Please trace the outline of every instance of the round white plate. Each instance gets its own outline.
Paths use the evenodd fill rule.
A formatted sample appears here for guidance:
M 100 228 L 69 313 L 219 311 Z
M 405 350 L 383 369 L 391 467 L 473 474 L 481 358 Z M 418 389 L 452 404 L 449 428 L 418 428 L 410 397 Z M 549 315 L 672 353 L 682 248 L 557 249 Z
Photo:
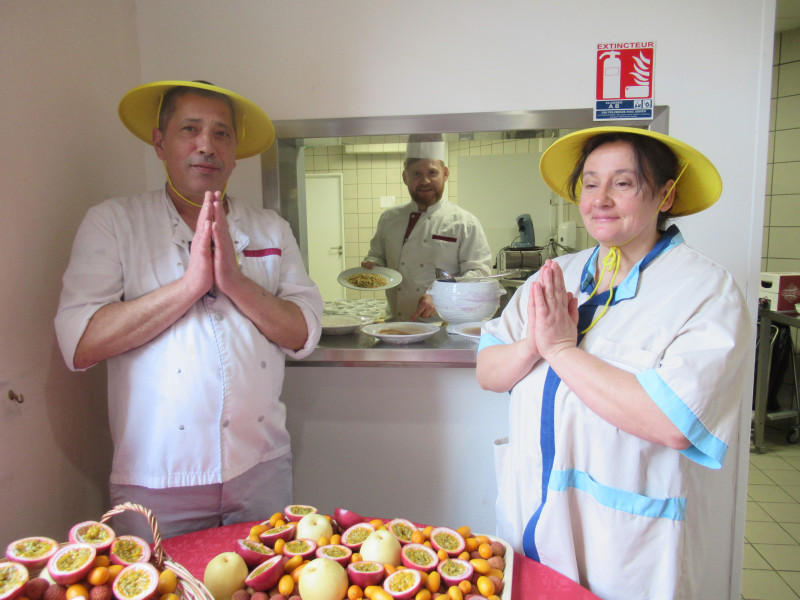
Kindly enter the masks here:
M 373 323 L 373 319 L 364 316 L 354 315 L 341 315 L 333 314 L 331 315 L 323 314 L 321 319 L 322 331 L 323 335 L 342 335 L 349 334 L 354 332 L 363 325 Z
M 483 322 L 472 322 L 448 325 L 447 330 L 450 333 L 454 333 L 478 341 L 480 338 L 481 326 Z
M 402 282 L 402 275 L 397 271 L 384 267 L 376 266 L 370 269 L 359 267 L 348 269 L 339 274 L 337 281 L 342 285 L 348 288 L 361 291 L 378 291 L 388 289 L 396 286 Z M 382 286 L 374 287 L 359 287 L 347 281 L 347 277 L 360 273 L 373 274 L 381 275 L 387 280 L 387 284 Z
M 440 330 L 440 326 L 428 323 L 416 322 L 390 322 L 388 323 L 376 323 L 364 326 L 362 332 L 389 343 L 398 344 L 405 344 L 417 342 L 434 335 Z M 402 331 L 407 333 L 380 333 L 387 330 Z

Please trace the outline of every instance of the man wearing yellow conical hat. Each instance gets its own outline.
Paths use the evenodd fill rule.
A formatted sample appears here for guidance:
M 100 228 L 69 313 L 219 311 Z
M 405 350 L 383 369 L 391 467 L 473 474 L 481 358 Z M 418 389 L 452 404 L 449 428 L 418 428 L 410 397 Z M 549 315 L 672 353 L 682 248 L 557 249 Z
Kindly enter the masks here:
M 284 405 L 279 401 L 286 355 L 299 358 L 311 353 L 321 335 L 321 294 L 308 276 L 288 224 L 275 213 L 229 196 L 225 190 L 237 160 L 260 154 L 272 144 L 275 131 L 268 117 L 257 105 L 229 90 L 198 81 L 160 81 L 137 87 L 126 94 L 119 106 L 120 119 L 137 137 L 153 145 L 166 170 L 164 188 L 130 197 L 110 199 L 90 209 L 76 236 L 55 321 L 58 340 L 68 368 L 82 371 L 102 361 L 107 362 L 109 415 L 114 451 L 111 476 L 111 502 L 133 501 L 151 508 L 165 537 L 223 524 L 261 519 L 291 503 L 291 457 Z M 146 536 L 150 527 L 136 514 L 118 526 Z
M 577 204 L 588 233 L 598 246 L 548 262 L 515 293 L 500 317 L 483 326 L 476 371 L 481 387 L 510 394 L 509 438 L 496 446 L 498 535 L 508 540 L 515 549 L 563 573 L 606 600 L 667 600 L 700 598 L 703 583 L 715 570 L 713 541 L 724 537 L 708 530 L 719 510 L 730 510 L 735 484 L 728 449 L 737 444 L 745 377 L 753 362 L 747 341 L 751 326 L 745 302 L 731 274 L 686 244 L 672 218 L 700 212 L 718 201 L 723 186 L 714 165 L 697 150 L 669 136 L 638 128 L 602 127 L 575 132 L 558 140 L 543 153 L 539 164 L 544 181 L 554 190 Z

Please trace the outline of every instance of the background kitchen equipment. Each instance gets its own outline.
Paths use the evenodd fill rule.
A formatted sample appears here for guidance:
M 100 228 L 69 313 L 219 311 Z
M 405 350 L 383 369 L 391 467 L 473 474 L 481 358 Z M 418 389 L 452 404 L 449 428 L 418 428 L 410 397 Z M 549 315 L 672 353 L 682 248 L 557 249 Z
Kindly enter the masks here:
M 519 249 L 531 249 L 535 248 L 535 237 L 533 223 L 530 214 L 524 213 L 526 214 L 519 215 L 516 220 L 519 233 L 519 241 L 516 241 L 511 244 L 512 248 Z
M 544 261 L 543 248 L 525 250 L 509 248 L 504 248 L 498 253 L 497 264 L 497 269 L 500 274 L 513 269 L 534 272 L 540 268 Z
M 791 311 L 800 298 L 800 273 L 796 272 L 761 272 L 759 298 L 767 298 L 770 302 L 769 309 L 777 311 Z

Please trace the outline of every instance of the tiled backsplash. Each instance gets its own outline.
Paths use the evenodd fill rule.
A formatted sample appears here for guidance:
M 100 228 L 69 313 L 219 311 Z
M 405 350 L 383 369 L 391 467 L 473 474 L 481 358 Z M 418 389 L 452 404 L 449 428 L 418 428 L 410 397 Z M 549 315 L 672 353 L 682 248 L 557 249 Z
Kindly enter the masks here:
M 800 28 L 776 34 L 774 57 L 766 198 L 761 264 L 764 271 L 800 271 Z

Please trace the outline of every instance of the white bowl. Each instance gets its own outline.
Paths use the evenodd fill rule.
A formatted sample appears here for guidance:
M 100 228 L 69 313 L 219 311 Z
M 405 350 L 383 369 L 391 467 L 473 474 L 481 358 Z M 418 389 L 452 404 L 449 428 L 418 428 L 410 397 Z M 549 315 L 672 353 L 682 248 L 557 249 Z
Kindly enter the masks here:
M 322 333 L 326 335 L 342 335 L 352 333 L 364 325 L 372 322 L 371 318 L 355 315 L 323 315 L 321 322 L 322 328 Z
M 432 297 L 435 309 L 444 320 L 452 324 L 479 321 L 492 317 L 499 307 L 500 297 L 507 292 L 495 279 L 489 280 L 463 281 L 451 282 L 435 281 L 428 292 Z

